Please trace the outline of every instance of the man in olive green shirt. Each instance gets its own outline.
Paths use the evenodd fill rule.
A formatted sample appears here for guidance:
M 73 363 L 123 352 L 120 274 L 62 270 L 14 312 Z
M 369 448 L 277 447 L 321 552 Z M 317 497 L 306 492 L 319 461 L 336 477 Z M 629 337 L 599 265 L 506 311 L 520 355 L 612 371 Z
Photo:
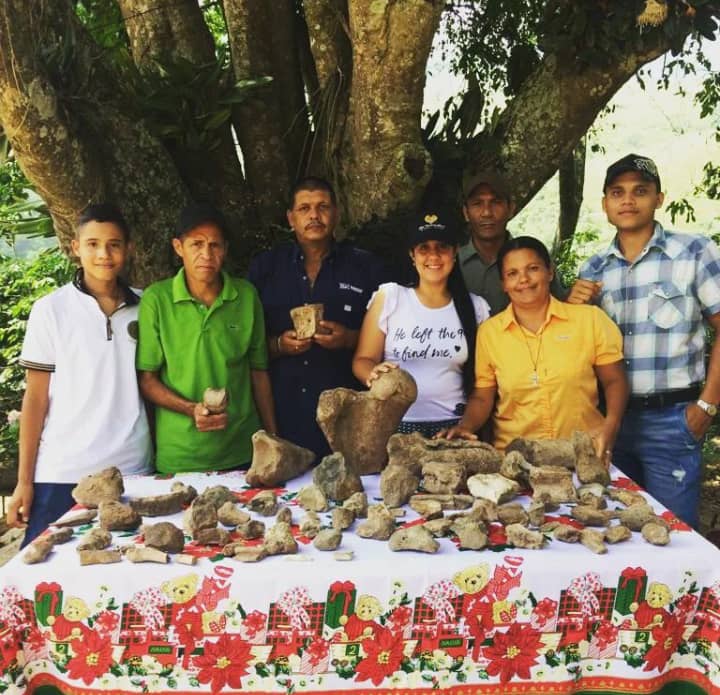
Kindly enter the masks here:
M 193 205 L 182 211 L 173 247 L 184 266 L 174 277 L 151 285 L 143 294 L 139 312 L 139 332 L 136 360 L 141 390 L 145 398 L 156 406 L 156 469 L 164 473 L 229 469 L 248 465 L 252 456 L 250 436 L 262 426 L 269 432 L 276 433 L 273 403 L 267 369 L 267 354 L 262 306 L 253 285 L 242 279 L 232 278 L 221 270 L 227 248 L 225 220 L 220 212 L 207 205 Z M 225 387 L 229 395 L 226 413 L 210 414 L 201 402 L 206 387 Z

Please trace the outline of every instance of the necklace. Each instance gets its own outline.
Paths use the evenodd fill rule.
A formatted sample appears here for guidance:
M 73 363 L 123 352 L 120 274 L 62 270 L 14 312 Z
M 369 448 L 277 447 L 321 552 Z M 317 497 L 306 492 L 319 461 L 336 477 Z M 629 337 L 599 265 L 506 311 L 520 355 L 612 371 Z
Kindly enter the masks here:
M 539 384 L 538 366 L 541 354 L 542 342 L 544 332 L 540 333 L 537 352 L 534 357 L 524 329 L 521 326 L 521 330 L 525 344 L 527 348 L 533 370 L 530 376 L 530 381 L 534 386 L 538 386 Z

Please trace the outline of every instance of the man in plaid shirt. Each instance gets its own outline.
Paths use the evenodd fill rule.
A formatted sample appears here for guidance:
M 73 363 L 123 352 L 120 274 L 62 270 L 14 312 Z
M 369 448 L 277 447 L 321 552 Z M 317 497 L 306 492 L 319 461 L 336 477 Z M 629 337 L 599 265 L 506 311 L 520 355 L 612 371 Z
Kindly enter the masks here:
M 587 260 L 567 300 L 572 303 L 597 302 L 619 326 L 624 337 L 624 357 L 632 392 L 613 452 L 612 462 L 684 521 L 697 527 L 701 474 L 701 443 L 720 403 L 720 342 L 714 339 L 706 376 L 704 343 L 706 322 L 717 332 L 720 328 L 720 251 L 711 240 L 701 235 L 681 234 L 665 230 L 653 217 L 664 201 L 657 168 L 651 159 L 630 153 L 607 168 L 602 205 L 610 223 L 618 230 L 609 248 Z

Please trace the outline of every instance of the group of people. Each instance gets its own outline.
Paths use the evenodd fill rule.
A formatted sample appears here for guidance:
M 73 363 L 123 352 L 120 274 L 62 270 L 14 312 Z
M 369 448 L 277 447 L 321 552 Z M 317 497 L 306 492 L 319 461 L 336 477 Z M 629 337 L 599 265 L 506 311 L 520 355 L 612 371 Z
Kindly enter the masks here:
M 291 191 L 286 217 L 296 239 L 254 257 L 245 280 L 223 272 L 229 230 L 221 213 L 209 205 L 193 205 L 182 211 L 172 245 L 183 265 L 174 277 L 153 284 L 141 294 L 124 284 L 121 274 L 133 244 L 122 214 L 110 204 L 90 206 L 80 217 L 72 247 L 81 264 L 73 282 L 38 301 L 32 309 L 20 362 L 27 369 L 27 386 L 22 406 L 18 482 L 8 506 L 8 522 L 27 522 L 26 544 L 72 505 L 71 489 L 81 476 L 112 464 L 125 473 L 225 470 L 248 466 L 252 455 L 250 437 L 260 427 L 313 451 L 320 460 L 330 449 L 314 418 L 319 394 L 327 388 L 368 386 L 384 372 L 400 367 L 414 376 L 419 394 L 398 429 L 430 437 L 487 438 L 502 450 L 516 437 L 563 438 L 580 429 L 593 435 L 598 455 L 618 466 L 689 524 L 697 526 L 702 440 L 720 403 L 720 347 L 714 342 L 705 371 L 705 326 L 720 327 L 720 254 L 713 242 L 703 237 L 666 231 L 654 218 L 664 199 L 657 170 L 651 159 L 630 153 L 607 168 L 602 205 L 617 233 L 609 248 L 586 262 L 569 293 L 557 280 L 547 248 L 534 237 L 512 237 L 506 227 L 515 212 L 510 187 L 498 172 L 477 173 L 465 180 L 463 211 L 470 237 L 465 244 L 442 211 L 423 208 L 409 230 L 406 248 L 414 279 L 408 284 L 395 283 L 382 260 L 333 237 L 340 216 L 333 186 L 316 176 L 300 180 Z M 289 310 L 310 303 L 322 303 L 325 315 L 311 338 L 296 335 Z M 227 411 L 213 414 L 201 401 L 206 387 L 226 387 Z M 145 403 L 152 404 L 150 427 Z

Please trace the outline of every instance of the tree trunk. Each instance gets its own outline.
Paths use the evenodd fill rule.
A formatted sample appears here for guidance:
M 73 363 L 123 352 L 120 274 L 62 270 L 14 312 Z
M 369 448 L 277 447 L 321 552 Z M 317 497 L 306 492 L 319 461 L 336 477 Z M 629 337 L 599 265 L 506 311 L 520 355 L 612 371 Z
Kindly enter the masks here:
M 427 59 L 444 5 L 443 0 L 349 0 L 349 20 L 353 53 L 353 72 L 348 116 L 341 164 L 341 174 L 346 215 L 351 225 L 365 222 L 375 215 L 383 219 L 395 210 L 411 207 L 417 203 L 432 174 L 432 160 L 422 141 L 420 126 Z
M 559 170 L 559 194 L 560 210 L 557 243 L 558 245 L 572 238 L 576 228 L 583 199 L 583 193 L 585 177 L 586 147 L 586 139 L 584 136 L 570 154 L 561 163 Z

